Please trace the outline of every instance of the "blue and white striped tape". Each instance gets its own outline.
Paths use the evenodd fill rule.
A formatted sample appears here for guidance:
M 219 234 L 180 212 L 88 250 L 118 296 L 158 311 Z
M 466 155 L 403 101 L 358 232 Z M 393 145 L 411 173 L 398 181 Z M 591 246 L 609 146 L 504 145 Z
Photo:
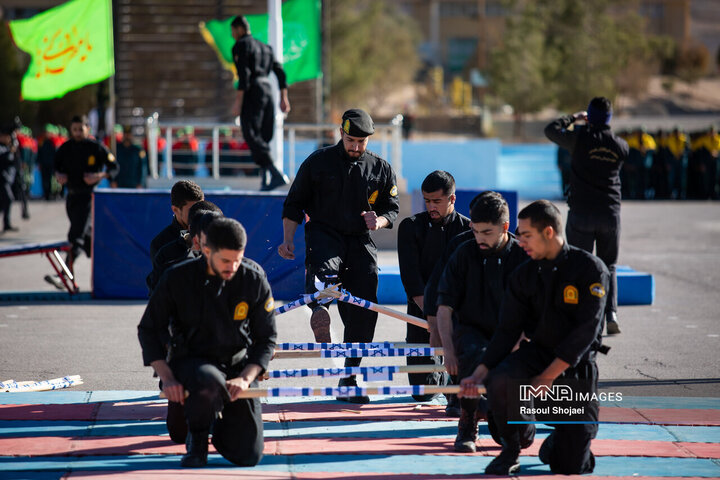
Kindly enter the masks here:
M 386 349 L 353 349 L 331 350 L 320 350 L 320 358 L 347 358 L 370 357 L 422 357 L 440 355 L 437 348 L 406 348 Z

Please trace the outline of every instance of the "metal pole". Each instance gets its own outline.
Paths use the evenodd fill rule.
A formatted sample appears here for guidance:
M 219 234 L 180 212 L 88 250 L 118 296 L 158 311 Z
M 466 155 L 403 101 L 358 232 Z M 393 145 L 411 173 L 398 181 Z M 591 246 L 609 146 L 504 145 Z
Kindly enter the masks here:
M 146 127 L 146 134 L 150 169 L 150 173 L 153 179 L 157 179 L 159 175 L 158 172 L 158 155 L 157 142 L 158 138 L 157 115 L 157 111 L 153 115 L 147 118 Z
M 166 177 L 169 179 L 173 178 L 172 167 L 172 128 L 167 126 L 166 133 L 166 152 L 165 156 L 166 162 Z
M 294 177 L 295 171 L 295 152 L 296 130 L 291 127 L 288 132 L 288 146 L 289 150 L 288 155 L 288 172 L 289 176 Z
M 109 83 L 108 87 L 109 89 L 110 117 L 110 121 L 111 125 L 108 127 L 106 124 L 106 131 L 110 131 L 110 148 L 113 155 L 117 156 L 117 143 L 114 129 L 116 120 L 115 106 L 116 102 L 115 89 L 115 76 L 111 75 L 109 78 Z
M 268 11 L 269 15 L 268 36 L 269 44 L 273 49 L 276 60 L 281 64 L 283 61 L 283 37 L 282 4 L 281 0 L 268 0 Z M 278 84 L 275 80 L 274 96 L 275 118 L 275 128 L 271 146 L 275 166 L 281 171 L 283 171 L 283 159 L 284 155 L 283 146 L 283 129 L 284 117 L 279 106 L 280 93 Z
M 214 179 L 220 179 L 219 156 L 219 129 L 216 125 L 212 130 L 212 175 Z

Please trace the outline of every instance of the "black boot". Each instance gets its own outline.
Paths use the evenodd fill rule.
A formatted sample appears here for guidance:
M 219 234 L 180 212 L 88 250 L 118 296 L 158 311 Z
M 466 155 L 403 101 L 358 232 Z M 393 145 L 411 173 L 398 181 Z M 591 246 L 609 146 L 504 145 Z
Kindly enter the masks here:
M 346 402 L 350 403 L 361 404 L 365 404 L 369 403 L 369 397 L 364 395 L 359 395 L 357 396 L 340 396 L 336 397 L 337 400 Z M 355 375 L 340 379 L 338 385 L 340 387 L 358 387 L 357 381 Z
M 462 408 L 460 418 L 458 424 L 458 432 L 454 444 L 454 449 L 456 452 L 467 453 L 476 453 L 476 446 L 475 442 L 477 437 L 478 427 L 475 417 L 475 413 Z
M 187 454 L 182 457 L 181 462 L 181 466 L 187 468 L 197 468 L 206 466 L 208 454 L 208 431 L 198 431 L 194 432 L 190 431 L 187 436 L 186 443 Z
M 520 450 L 519 445 L 508 446 L 510 445 L 504 443 L 501 453 L 494 459 L 488 465 L 485 470 L 485 474 L 500 475 L 508 475 L 517 473 L 520 470 L 519 457 Z
M 458 418 L 461 414 L 460 402 L 457 395 L 451 394 L 446 395 L 447 403 L 445 411 L 447 417 L 454 417 Z
M 278 187 L 288 184 L 290 179 L 281 172 L 280 172 L 274 164 L 272 164 L 266 168 L 271 175 L 271 179 L 267 185 L 261 185 L 261 191 L 270 191 Z
M 173 402 L 169 401 L 166 420 L 166 426 L 170 437 L 173 442 L 179 444 L 186 443 L 187 439 L 188 431 L 187 423 L 185 417 L 184 406 L 177 402 Z

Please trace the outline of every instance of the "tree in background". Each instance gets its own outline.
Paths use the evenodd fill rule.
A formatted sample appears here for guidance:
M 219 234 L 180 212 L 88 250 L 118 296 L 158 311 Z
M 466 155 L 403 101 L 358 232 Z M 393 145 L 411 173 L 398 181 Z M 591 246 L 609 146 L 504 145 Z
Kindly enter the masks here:
M 326 0 L 324 5 L 328 12 L 327 26 L 324 41 L 329 49 L 329 60 L 326 64 L 325 72 L 329 77 L 329 103 L 333 112 L 338 113 L 350 107 L 363 107 L 371 109 L 382 103 L 388 94 L 399 87 L 411 83 L 419 65 L 417 50 L 419 32 L 412 19 L 400 11 L 395 3 L 381 0 Z
M 551 10 L 550 16 L 553 20 L 547 31 L 547 40 L 550 48 L 558 51 L 561 66 L 550 80 L 557 85 L 556 106 L 562 110 L 573 111 L 584 108 L 590 98 L 600 95 L 614 99 L 619 93 L 636 96 L 645 91 L 650 77 L 659 71 L 661 62 L 672 53 L 672 39 L 645 34 L 646 20 L 637 13 L 637 2 L 622 2 L 618 0 L 595 0 L 591 2 L 579 2 L 571 0 L 550 1 L 544 0 L 544 4 Z
M 694 83 L 707 74 L 710 68 L 711 56 L 709 50 L 703 45 L 699 43 L 694 43 L 677 49 L 674 64 L 674 74 L 680 79 L 689 83 Z
M 672 50 L 671 40 L 645 34 L 645 20 L 637 13 L 636 3 L 621 2 L 617 0 L 595 0 L 591 2 L 581 2 L 574 0 L 538 0 L 530 2 L 509 2 L 513 13 L 507 18 L 503 44 L 492 56 L 490 70 L 490 83 L 493 92 L 511 105 L 516 111 L 516 123 L 522 123 L 522 114 L 534 112 L 551 105 L 568 112 L 583 109 L 590 98 L 601 95 L 613 99 L 620 93 L 637 95 L 646 89 L 650 76 L 657 71 L 661 62 Z
M 514 136 L 523 137 L 523 119 L 526 114 L 537 112 L 552 101 L 554 93 L 552 88 L 548 88 L 547 78 L 551 77 L 557 69 L 557 55 L 546 47 L 545 32 L 549 20 L 545 18 L 549 11 L 530 1 L 517 15 L 508 18 L 502 46 L 491 53 L 489 68 L 490 85 L 494 93 L 514 108 Z

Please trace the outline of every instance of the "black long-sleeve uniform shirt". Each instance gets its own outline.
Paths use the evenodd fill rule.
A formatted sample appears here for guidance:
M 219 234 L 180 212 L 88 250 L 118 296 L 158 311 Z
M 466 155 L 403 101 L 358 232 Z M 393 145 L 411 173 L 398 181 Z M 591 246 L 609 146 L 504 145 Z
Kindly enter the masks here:
M 452 254 L 439 281 L 437 304 L 453 308 L 453 315 L 459 323 L 474 326 L 480 329 L 487 338 L 491 338 L 497 326 L 504 292 L 511 274 L 518 266 L 527 261 L 528 257 L 513 235 L 509 234 L 509 240 L 500 251 L 489 254 L 482 253 L 474 238 L 463 243 Z
M 544 132 L 548 139 L 568 150 L 571 154 L 568 206 L 575 211 L 592 214 L 616 214 L 620 213 L 621 193 L 621 185 L 619 173 L 623 163 L 628 157 L 629 149 L 626 141 L 614 135 L 609 125 L 595 126 L 576 126 L 572 131 L 567 128 L 575 122 L 573 116 L 564 116 L 547 125 Z
M 357 159 L 351 159 L 345 151 L 341 140 L 337 145 L 320 149 L 311 154 L 301 165 L 285 200 L 282 217 L 301 224 L 306 212 L 311 221 L 342 234 L 349 235 L 361 235 L 369 232 L 361 212 L 374 210 L 377 215 L 385 217 L 389 223 L 387 228 L 391 228 L 399 212 L 399 205 L 395 174 L 389 163 L 373 153 L 366 151 Z
M 277 77 L 280 89 L 287 88 L 286 74 L 280 63 L 276 61 L 273 52 L 272 47 L 254 38 L 249 33 L 239 38 L 234 45 L 232 49 L 233 58 L 238 76 L 238 84 L 237 89 L 245 91 L 249 90 L 258 80 L 265 78 L 273 71 Z
M 469 240 L 473 240 L 474 236 L 472 230 L 467 230 L 453 237 L 444 249 L 442 256 L 436 265 L 427 282 L 424 292 L 424 314 L 426 317 L 431 316 L 436 316 L 437 312 L 437 290 L 440 279 L 449 260 L 452 254 L 459 246 Z
M 138 328 L 138 335 L 142 350 L 144 364 L 148 365 L 157 360 L 166 359 L 165 341 L 169 329 L 172 335 L 171 343 L 177 352 L 170 355 L 181 357 L 195 357 L 220 362 L 228 362 L 243 349 L 247 349 L 245 361 L 266 369 L 273 353 L 277 337 L 272 293 L 264 272 L 258 264 L 245 258 L 236 274 L 231 280 L 223 282 L 219 276 L 207 274 L 207 259 L 203 256 L 177 265 L 166 271 L 150 299 Z
M 539 261 L 531 260 L 519 266 L 511 276 L 503 300 L 499 324 L 480 363 L 492 368 L 499 364 L 510 352 L 522 332 L 536 345 L 558 358 L 574 366 L 591 351 L 601 346 L 602 324 L 609 280 L 608 270 L 600 259 L 581 249 L 569 246 L 566 241 L 560 254 L 552 261 L 545 260 Z
M 58 148 L 54 159 L 55 171 L 67 175 L 67 187 L 70 194 L 91 192 L 95 186 L 86 184 L 84 180 L 85 173 L 96 173 L 104 171 L 109 175 L 110 179 L 114 179 L 119 171 L 119 166 L 114 156 L 109 152 L 105 146 L 92 139 L 84 139 L 80 141 L 70 139 Z
M 398 228 L 398 242 L 397 246 L 400 272 L 401 279 L 409 301 L 414 297 L 424 295 L 425 287 L 435 267 L 440 260 L 449 241 L 458 234 L 469 229 L 469 219 L 456 211 L 453 212 L 437 223 L 433 223 L 428 212 L 422 212 L 402 220 Z
M 166 245 L 179 239 L 183 228 L 174 216 L 173 217 L 172 222 L 157 234 L 152 240 L 150 244 L 150 258 L 153 260 L 161 248 Z

